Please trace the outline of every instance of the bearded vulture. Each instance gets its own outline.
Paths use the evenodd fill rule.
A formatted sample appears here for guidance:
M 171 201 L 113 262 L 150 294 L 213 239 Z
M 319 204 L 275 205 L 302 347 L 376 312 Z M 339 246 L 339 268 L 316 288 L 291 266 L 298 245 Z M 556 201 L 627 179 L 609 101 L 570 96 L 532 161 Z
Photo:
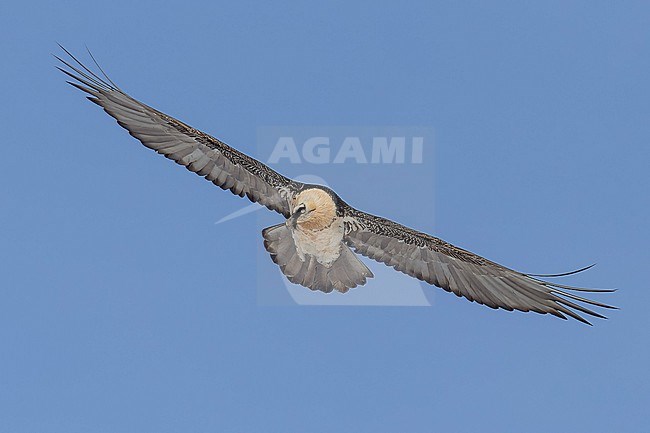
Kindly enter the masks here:
M 265 248 L 288 280 L 313 290 L 329 293 L 335 290 L 343 293 L 366 282 L 373 274 L 355 253 L 371 258 L 415 278 L 494 309 L 515 310 L 553 315 L 565 319 L 569 316 L 582 322 L 590 324 L 579 312 L 600 318 L 606 317 L 577 302 L 608 309 L 615 307 L 576 295 L 575 292 L 610 292 L 614 290 L 578 288 L 550 282 L 536 278 L 544 276 L 520 273 L 429 235 L 384 218 L 363 212 L 347 204 L 333 191 L 327 187 L 296 182 L 278 173 L 262 163 L 240 152 L 217 139 L 131 97 L 112 82 L 95 61 L 103 77 L 87 68 L 68 51 L 61 47 L 69 57 L 68 61 L 55 56 L 63 65 L 56 67 L 74 80 L 67 82 L 89 95 L 88 99 L 99 106 L 145 146 L 185 167 L 223 189 L 262 205 L 282 215 L 286 221 L 262 230 Z M 581 271 L 547 276 L 562 276 Z

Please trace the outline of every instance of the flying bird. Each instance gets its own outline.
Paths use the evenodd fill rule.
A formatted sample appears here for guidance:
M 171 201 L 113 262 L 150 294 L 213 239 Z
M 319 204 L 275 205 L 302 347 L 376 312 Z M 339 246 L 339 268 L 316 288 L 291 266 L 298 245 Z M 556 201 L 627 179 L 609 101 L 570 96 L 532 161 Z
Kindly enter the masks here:
M 568 316 L 590 325 L 581 313 L 600 318 L 606 317 L 582 304 L 610 309 L 615 307 L 580 296 L 575 292 L 611 292 L 615 290 L 579 288 L 550 282 L 537 277 L 557 277 L 579 272 L 589 267 L 565 274 L 537 275 L 520 273 L 430 235 L 412 229 L 390 220 L 361 211 L 347 204 L 331 188 L 298 182 L 285 177 L 259 161 L 229 146 L 223 142 L 131 97 L 111 81 L 89 52 L 99 72 L 93 72 L 62 47 L 70 60 L 55 56 L 61 63 L 57 68 L 73 79 L 67 82 L 89 95 L 88 99 L 99 106 L 145 146 L 174 161 L 223 189 L 262 205 L 284 217 L 285 221 L 262 230 L 264 247 L 289 281 L 322 292 L 346 292 L 351 288 L 363 285 L 374 275 L 356 254 L 361 254 L 427 283 L 491 308 L 548 314 L 564 319 Z

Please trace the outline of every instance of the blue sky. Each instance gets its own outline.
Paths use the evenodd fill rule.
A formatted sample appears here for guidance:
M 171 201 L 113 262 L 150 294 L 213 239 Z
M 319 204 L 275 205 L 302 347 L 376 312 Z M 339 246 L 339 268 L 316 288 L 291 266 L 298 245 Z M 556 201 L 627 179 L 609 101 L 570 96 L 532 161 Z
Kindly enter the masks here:
M 391 5 L 368 2 L 208 2 L 166 7 L 159 2 L 3 2 L 0 6 L 0 88 L 4 162 L 0 175 L 0 432 L 365 432 L 644 431 L 650 402 L 648 288 L 650 124 L 650 5 L 627 1 L 624 8 L 609 2 L 401 2 Z M 597 261 L 597 267 L 564 281 L 583 286 L 621 289 L 601 299 L 622 307 L 591 327 L 538 315 L 494 311 L 430 287 L 431 307 L 263 306 L 258 301 L 258 276 L 273 270 L 274 263 L 257 259 L 263 225 L 254 214 L 215 226 L 215 221 L 246 204 L 141 146 L 54 70 L 57 41 L 81 55 L 87 44 L 119 85 L 136 97 L 255 156 L 260 151 L 256 133 L 261 126 L 421 126 L 435 129 L 432 188 L 415 188 L 397 178 L 355 187 L 354 165 L 336 187 L 345 200 L 371 212 L 392 217 L 516 269 L 539 273 L 563 272 Z

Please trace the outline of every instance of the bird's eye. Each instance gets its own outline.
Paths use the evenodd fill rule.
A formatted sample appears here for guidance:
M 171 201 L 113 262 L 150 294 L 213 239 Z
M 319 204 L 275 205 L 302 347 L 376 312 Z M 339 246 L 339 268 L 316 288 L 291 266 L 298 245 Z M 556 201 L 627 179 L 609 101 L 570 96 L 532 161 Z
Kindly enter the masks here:
M 304 204 L 300 204 L 296 210 L 301 213 L 305 213 L 306 211 L 306 206 Z

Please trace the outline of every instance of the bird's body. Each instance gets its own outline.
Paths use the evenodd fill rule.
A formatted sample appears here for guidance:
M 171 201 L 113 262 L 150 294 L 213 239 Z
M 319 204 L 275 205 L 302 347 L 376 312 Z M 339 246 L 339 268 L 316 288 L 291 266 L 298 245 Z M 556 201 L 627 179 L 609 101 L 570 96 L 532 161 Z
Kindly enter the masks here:
M 69 70 L 58 68 L 75 80 L 71 84 L 90 95 L 89 99 L 100 106 L 134 137 L 150 148 L 224 189 L 263 205 L 285 217 L 285 221 L 262 231 L 265 247 L 274 261 L 289 280 L 314 290 L 345 292 L 364 283 L 374 275 L 355 253 L 361 254 L 392 267 L 406 274 L 492 308 L 548 313 L 561 318 L 571 317 L 589 324 L 577 311 L 597 317 L 605 317 L 575 301 L 605 308 L 615 308 L 580 296 L 572 292 L 607 292 L 612 290 L 583 289 L 549 282 L 515 271 L 427 234 L 409 228 L 387 219 L 363 212 L 349 205 L 329 188 L 297 182 L 283 176 L 262 163 L 240 152 L 217 139 L 130 97 L 107 78 L 103 80 L 66 51 L 78 67 L 57 57 Z
M 290 281 L 312 289 L 327 292 L 335 290 L 345 292 L 349 289 L 366 283 L 366 278 L 374 276 L 371 272 L 345 244 L 345 228 L 343 203 L 333 191 L 319 185 L 305 185 L 301 191 L 297 192 L 291 201 L 291 216 L 282 224 L 265 229 L 263 233 L 265 247 Z

